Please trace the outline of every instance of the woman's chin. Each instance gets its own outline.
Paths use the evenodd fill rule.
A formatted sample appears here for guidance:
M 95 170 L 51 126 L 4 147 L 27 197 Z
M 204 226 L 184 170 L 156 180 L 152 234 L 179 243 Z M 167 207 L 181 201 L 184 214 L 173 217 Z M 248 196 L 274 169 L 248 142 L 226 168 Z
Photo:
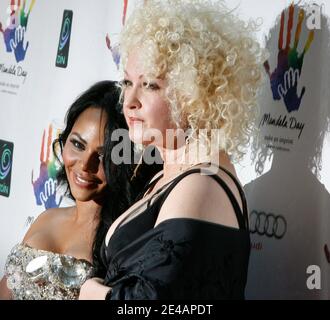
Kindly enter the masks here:
M 95 201 L 98 199 L 102 198 L 101 192 L 94 191 L 80 190 L 75 190 L 71 192 L 75 200 L 81 202 L 86 202 L 94 200 Z
M 132 142 L 136 145 L 142 145 L 142 146 L 146 143 L 143 140 L 143 136 L 130 131 L 129 133 L 129 137 Z

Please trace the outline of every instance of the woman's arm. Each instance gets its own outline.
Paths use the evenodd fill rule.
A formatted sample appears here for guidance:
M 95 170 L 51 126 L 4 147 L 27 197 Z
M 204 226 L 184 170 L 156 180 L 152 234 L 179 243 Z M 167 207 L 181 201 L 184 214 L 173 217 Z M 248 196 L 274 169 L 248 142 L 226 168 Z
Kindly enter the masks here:
M 7 286 L 7 277 L 5 276 L 1 279 L 0 284 L 0 300 L 10 300 L 12 299 L 12 295 L 10 290 Z
M 49 219 L 48 217 L 49 215 L 48 213 L 52 211 L 54 209 L 49 209 L 44 212 L 38 216 L 38 217 L 30 227 L 26 233 L 23 239 L 22 243 L 27 243 L 34 234 L 37 231 L 45 225 Z M 0 284 L 0 300 L 8 300 L 13 299 L 12 293 L 10 289 L 7 286 L 7 276 L 5 276 L 1 279 Z
M 103 279 L 99 278 L 91 278 L 86 281 L 82 286 L 80 290 L 79 299 L 80 300 L 105 300 L 107 294 L 111 288 L 104 285 L 103 284 Z

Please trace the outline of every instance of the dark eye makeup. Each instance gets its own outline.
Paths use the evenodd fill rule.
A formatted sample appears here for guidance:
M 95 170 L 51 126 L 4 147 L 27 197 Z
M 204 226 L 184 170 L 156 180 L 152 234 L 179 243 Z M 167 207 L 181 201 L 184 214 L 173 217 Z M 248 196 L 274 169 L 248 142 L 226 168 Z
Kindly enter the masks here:
M 85 150 L 85 148 L 84 144 L 79 141 L 78 140 L 74 138 L 70 138 L 70 141 L 75 148 L 79 150 Z

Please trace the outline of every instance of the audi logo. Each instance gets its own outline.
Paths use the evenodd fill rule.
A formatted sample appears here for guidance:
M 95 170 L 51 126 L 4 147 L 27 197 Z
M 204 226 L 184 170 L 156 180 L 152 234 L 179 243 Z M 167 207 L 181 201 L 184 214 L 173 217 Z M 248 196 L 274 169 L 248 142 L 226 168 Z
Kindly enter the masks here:
M 257 234 L 261 236 L 265 235 L 266 236 L 271 238 L 272 237 L 279 239 L 283 238 L 287 230 L 287 223 L 285 219 L 282 215 L 275 215 L 272 213 L 259 212 L 254 209 L 250 214 L 250 232 L 253 234 Z

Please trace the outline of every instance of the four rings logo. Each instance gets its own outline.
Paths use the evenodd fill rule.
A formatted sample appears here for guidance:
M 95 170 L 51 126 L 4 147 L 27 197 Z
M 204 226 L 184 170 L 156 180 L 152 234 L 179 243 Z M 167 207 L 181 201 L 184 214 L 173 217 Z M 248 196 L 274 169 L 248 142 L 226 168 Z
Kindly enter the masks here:
M 285 219 L 282 215 L 275 215 L 271 213 L 260 212 L 253 210 L 250 214 L 250 231 L 253 235 L 255 233 L 261 236 L 265 235 L 266 236 L 271 238 L 272 237 L 279 239 L 283 238 L 287 230 L 287 223 Z

